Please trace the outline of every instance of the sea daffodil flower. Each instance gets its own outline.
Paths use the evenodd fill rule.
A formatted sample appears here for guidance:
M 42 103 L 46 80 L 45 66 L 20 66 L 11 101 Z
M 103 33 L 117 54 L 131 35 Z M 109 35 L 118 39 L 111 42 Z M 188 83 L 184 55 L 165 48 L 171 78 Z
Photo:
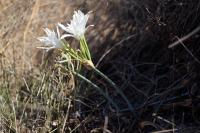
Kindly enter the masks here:
M 91 25 L 90 25 L 86 27 L 87 22 L 89 17 L 89 13 L 85 14 L 79 10 L 74 12 L 73 19 L 70 21 L 70 25 L 68 22 L 67 26 L 62 25 L 64 24 L 58 23 L 58 26 L 62 29 L 68 33 L 61 36 L 62 39 L 66 37 L 73 37 L 78 40 L 79 40 L 84 37 L 84 35 L 89 26 L 93 26 Z
M 36 38 L 47 46 L 42 47 L 38 47 L 38 48 L 50 50 L 51 49 L 57 49 L 55 48 L 60 49 L 62 49 L 64 47 L 61 40 L 60 33 L 57 25 L 57 33 L 56 33 L 53 31 L 47 28 L 44 28 L 44 30 L 47 36 L 40 37 Z
M 89 65 L 93 67 L 95 65 L 93 65 L 89 49 L 84 35 L 89 26 L 93 26 L 91 25 L 90 25 L 86 27 L 87 22 L 89 18 L 89 13 L 85 14 L 79 10 L 77 11 L 75 11 L 72 20 L 69 22 L 71 23 L 66 25 L 68 26 L 65 26 L 60 23 L 58 23 L 58 26 L 62 29 L 67 32 L 67 33 L 61 36 L 61 39 L 68 37 L 72 37 L 80 41 L 80 49 L 81 53 L 80 55 L 82 59 L 82 62 L 85 62 L 84 65 L 87 61 L 87 65 Z M 89 62 L 91 63 L 88 63 Z

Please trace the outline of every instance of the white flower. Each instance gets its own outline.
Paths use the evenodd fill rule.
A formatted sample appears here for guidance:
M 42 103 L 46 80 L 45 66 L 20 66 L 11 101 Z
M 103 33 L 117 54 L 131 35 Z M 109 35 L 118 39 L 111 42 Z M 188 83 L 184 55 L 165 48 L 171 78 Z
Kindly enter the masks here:
M 57 34 L 53 31 L 49 30 L 51 29 L 45 28 L 44 29 L 44 30 L 47 36 L 43 37 L 38 37 L 37 39 L 42 42 L 47 46 L 44 47 L 37 47 L 39 48 L 46 49 L 48 50 L 56 48 L 60 49 L 63 48 L 63 44 L 62 44 L 59 31 L 58 26 L 57 27 Z
M 79 40 L 83 37 L 84 37 L 85 32 L 89 26 L 93 26 L 91 25 L 90 24 L 87 28 L 86 25 L 87 22 L 89 17 L 89 13 L 85 14 L 79 10 L 77 11 L 75 11 L 73 17 L 73 18 L 70 22 L 70 24 L 67 24 L 67 27 L 63 25 L 60 23 L 58 23 L 58 26 L 63 29 L 63 30 L 67 32 L 67 34 L 62 35 L 61 39 L 62 37 L 62 39 L 66 37 L 73 37 L 77 39 L 78 40 Z

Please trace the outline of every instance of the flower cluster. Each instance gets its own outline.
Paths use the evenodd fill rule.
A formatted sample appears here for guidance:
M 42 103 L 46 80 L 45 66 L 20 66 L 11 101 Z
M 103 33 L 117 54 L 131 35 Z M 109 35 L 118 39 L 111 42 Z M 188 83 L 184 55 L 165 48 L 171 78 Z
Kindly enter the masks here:
M 40 48 L 49 50 L 52 49 L 60 49 L 67 52 L 67 54 L 71 56 L 72 58 L 77 60 L 81 62 L 81 63 L 88 68 L 88 64 L 92 69 L 94 66 L 92 62 L 90 52 L 84 35 L 89 26 L 93 26 L 91 25 L 87 26 L 87 22 L 89 18 L 89 13 L 85 14 L 79 10 L 77 11 L 75 11 L 72 19 L 69 24 L 68 22 L 66 26 L 60 23 L 57 24 L 57 33 L 54 32 L 47 28 L 44 29 L 44 32 L 45 30 L 47 36 L 41 37 L 40 37 L 37 39 L 45 44 L 45 46 L 43 47 L 38 47 Z M 75 50 L 71 48 L 69 44 L 62 40 L 68 37 L 72 37 L 79 41 L 80 45 L 80 51 L 79 49 Z M 62 35 L 60 35 L 60 33 L 59 28 L 65 31 L 66 33 Z

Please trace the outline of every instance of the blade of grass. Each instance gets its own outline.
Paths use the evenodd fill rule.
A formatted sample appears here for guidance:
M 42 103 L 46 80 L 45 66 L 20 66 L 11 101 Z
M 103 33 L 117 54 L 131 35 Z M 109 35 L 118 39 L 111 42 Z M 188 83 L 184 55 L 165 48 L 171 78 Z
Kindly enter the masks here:
M 73 72 L 76 76 L 83 80 L 91 85 L 101 93 L 116 109 L 118 113 L 119 109 L 119 108 L 115 102 L 105 93 L 104 93 L 102 89 L 91 81 L 80 74 L 75 72 Z
M 125 95 L 117 86 L 113 81 L 100 71 L 96 68 L 92 69 L 98 74 L 104 78 L 107 82 L 111 84 L 111 85 L 121 96 L 126 102 L 129 108 L 132 112 L 134 112 L 134 108 L 133 107 L 126 96 Z

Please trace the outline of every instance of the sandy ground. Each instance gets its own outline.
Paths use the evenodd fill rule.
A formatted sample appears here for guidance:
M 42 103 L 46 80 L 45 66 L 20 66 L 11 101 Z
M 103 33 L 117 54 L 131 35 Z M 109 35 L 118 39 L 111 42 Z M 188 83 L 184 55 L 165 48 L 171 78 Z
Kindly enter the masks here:
M 23 70 L 25 66 L 25 68 L 31 69 L 35 54 L 37 54 L 35 47 L 40 45 L 40 42 L 36 38 L 43 34 L 42 28 L 45 27 L 53 28 L 57 22 L 65 20 L 67 15 L 71 14 L 73 10 L 71 4 L 70 0 L 67 1 L 61 0 L 54 1 L 48 0 L 4 0 L 0 4 L 1 9 L 0 10 L 0 38 L 1 42 L 0 47 L 5 54 L 6 58 L 13 63 L 16 63 L 18 70 Z

